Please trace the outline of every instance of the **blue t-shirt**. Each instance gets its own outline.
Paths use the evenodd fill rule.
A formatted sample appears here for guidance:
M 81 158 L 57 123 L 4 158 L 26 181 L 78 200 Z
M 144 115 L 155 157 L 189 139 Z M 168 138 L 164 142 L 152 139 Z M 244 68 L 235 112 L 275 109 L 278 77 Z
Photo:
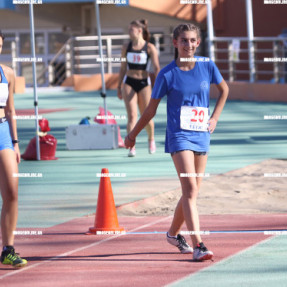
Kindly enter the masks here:
M 209 97 L 210 85 L 211 83 L 220 84 L 223 79 L 215 63 L 207 58 L 195 56 L 195 58 L 198 58 L 193 69 L 188 71 L 184 71 L 179 68 L 176 63 L 175 60 L 161 70 L 158 75 L 152 92 L 152 98 L 159 99 L 167 95 L 167 122 L 165 148 L 165 152 L 170 153 L 181 150 L 191 150 L 201 152 L 206 152 L 209 150 L 210 138 L 210 133 L 202 131 L 194 131 L 181 129 L 180 124 L 180 115 L 182 106 L 192 106 L 209 108 Z

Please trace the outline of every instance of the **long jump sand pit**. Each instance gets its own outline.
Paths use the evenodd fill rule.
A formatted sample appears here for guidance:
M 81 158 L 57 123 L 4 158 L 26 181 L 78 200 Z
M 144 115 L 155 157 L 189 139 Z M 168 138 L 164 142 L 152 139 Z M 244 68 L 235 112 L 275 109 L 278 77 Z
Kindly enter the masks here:
M 207 215 L 212 214 L 248 214 L 271 213 L 287 213 L 286 201 L 287 193 L 287 159 L 269 159 L 259 163 L 250 165 L 240 169 L 234 170 L 223 174 L 206 176 L 203 180 L 198 199 L 198 203 L 199 213 Z M 118 215 L 144 216 L 150 215 L 154 216 L 172 215 L 179 199 L 181 195 L 181 190 L 178 180 L 178 188 L 152 197 L 118 207 Z

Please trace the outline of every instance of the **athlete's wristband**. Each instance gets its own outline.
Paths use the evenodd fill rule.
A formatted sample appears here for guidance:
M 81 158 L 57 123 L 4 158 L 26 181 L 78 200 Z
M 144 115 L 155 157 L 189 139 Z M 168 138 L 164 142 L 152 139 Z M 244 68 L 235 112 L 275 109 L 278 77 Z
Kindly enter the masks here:
M 21 142 L 18 140 L 12 140 L 12 143 L 15 144 Z

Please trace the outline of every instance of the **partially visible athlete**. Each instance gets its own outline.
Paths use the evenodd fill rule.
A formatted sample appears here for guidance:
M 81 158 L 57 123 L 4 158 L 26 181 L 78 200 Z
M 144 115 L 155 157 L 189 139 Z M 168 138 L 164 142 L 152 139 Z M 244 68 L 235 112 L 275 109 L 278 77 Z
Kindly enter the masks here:
M 126 58 L 126 62 L 122 62 L 119 77 L 118 91 L 117 92 L 119 99 L 124 99 L 125 104 L 128 116 L 127 131 L 129 133 L 135 125 L 137 120 L 137 105 L 141 114 L 143 113 L 149 102 L 151 95 L 151 83 L 149 73 L 150 62 L 152 62 L 155 76 L 157 76 L 160 69 L 157 51 L 154 45 L 149 42 L 149 33 L 147 27 L 147 20 L 135 20 L 130 23 L 129 29 L 130 41 L 128 45 L 124 45 L 122 52 L 122 57 Z M 154 137 L 154 124 L 152 120 L 147 123 L 145 127 L 148 134 L 149 148 L 149 153 L 155 153 L 156 147 Z M 136 155 L 135 145 L 129 151 L 128 156 L 132 157 Z M 122 86 L 122 81 L 123 83 L 123 89 Z
M 171 154 L 182 187 L 182 195 L 177 205 L 172 223 L 167 233 L 167 241 L 171 244 L 177 246 L 182 253 L 193 253 L 193 260 L 207 260 L 213 258 L 213 252 L 208 250 L 202 241 L 200 234 L 200 227 L 196 201 L 207 161 L 210 142 L 210 134 L 214 132 L 228 95 L 229 89 L 214 62 L 206 58 L 195 56 L 196 50 L 200 43 L 200 30 L 195 24 L 181 24 L 174 29 L 173 36 L 173 43 L 176 52 L 175 60 L 160 71 L 156 80 L 151 99 L 148 106 L 134 128 L 127 136 L 125 140 L 126 148 L 134 147 L 136 137 L 146 124 L 155 116 L 157 108 L 162 98 L 167 94 L 167 124 L 165 146 L 165 152 Z M 215 107 L 211 116 L 209 116 L 209 90 L 212 83 L 216 84 L 220 94 Z M 179 233 L 184 221 L 191 234 L 193 248 L 188 245 L 184 237 Z
M 13 70 L 6 66 L 0 64 L 0 187 L 2 199 L 1 222 L 1 227 L 3 250 L 1 254 L 1 263 L 7 265 L 11 265 L 14 267 L 24 267 L 28 262 L 15 253 L 14 244 L 14 232 L 16 229 L 18 214 L 18 177 L 13 175 L 18 173 L 18 163 L 20 163 L 20 153 L 18 143 L 17 134 L 16 119 L 14 119 L 15 113 L 13 94 L 15 79 Z M 4 37 L 0 30 L 0 53 L 1 55 L 3 45 Z

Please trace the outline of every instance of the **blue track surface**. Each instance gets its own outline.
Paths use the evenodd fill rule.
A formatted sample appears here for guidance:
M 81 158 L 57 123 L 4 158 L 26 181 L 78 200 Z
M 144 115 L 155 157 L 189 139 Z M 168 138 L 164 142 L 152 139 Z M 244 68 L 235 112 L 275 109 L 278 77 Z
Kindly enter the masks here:
M 43 94 L 39 91 L 39 108 L 51 109 L 62 108 L 70 108 L 70 111 L 51 113 L 44 115 L 49 121 L 51 129 L 50 133 L 58 139 L 58 144 L 56 156 L 60 159 L 54 161 L 22 161 L 19 167 L 19 173 L 43 173 L 43 178 L 20 178 L 19 193 L 19 227 L 47 227 L 81 216 L 95 212 L 97 199 L 99 180 L 96 176 L 103 167 L 107 167 L 111 173 L 125 173 L 126 177 L 112 179 L 114 196 L 117 205 L 131 202 L 166 191 L 155 189 L 153 194 L 137 193 L 137 184 L 143 180 L 150 181 L 160 178 L 167 179 L 178 178 L 169 155 L 164 153 L 164 143 L 166 116 L 166 105 L 164 99 L 160 104 L 155 120 L 157 149 L 157 153 L 151 156 L 147 152 L 147 138 L 144 130 L 137 139 L 137 157 L 128 159 L 126 149 L 95 151 L 67 151 L 65 144 L 65 128 L 69 125 L 78 123 L 85 116 L 95 117 L 98 112 L 98 107 L 103 105 L 103 101 L 98 92 L 79 93 L 75 92 L 56 92 Z M 286 120 L 264 120 L 264 115 L 281 115 L 286 114 L 286 104 L 276 103 L 262 103 L 233 101 L 226 104 L 216 131 L 212 136 L 211 148 L 206 172 L 213 174 L 222 173 L 264 160 L 268 158 L 286 158 L 286 149 L 287 137 Z M 18 120 L 18 131 L 21 142 L 20 147 L 22 154 L 35 133 L 33 120 Z M 109 110 L 115 115 L 122 116 L 126 115 L 123 102 L 117 99 L 115 91 L 107 91 L 107 104 Z M 15 95 L 16 109 L 31 109 L 33 105 L 33 94 Z M 118 120 L 122 136 L 125 136 L 126 120 Z M 124 190 L 127 185 L 135 187 Z M 212 108 L 216 102 L 212 100 L 211 104 Z

